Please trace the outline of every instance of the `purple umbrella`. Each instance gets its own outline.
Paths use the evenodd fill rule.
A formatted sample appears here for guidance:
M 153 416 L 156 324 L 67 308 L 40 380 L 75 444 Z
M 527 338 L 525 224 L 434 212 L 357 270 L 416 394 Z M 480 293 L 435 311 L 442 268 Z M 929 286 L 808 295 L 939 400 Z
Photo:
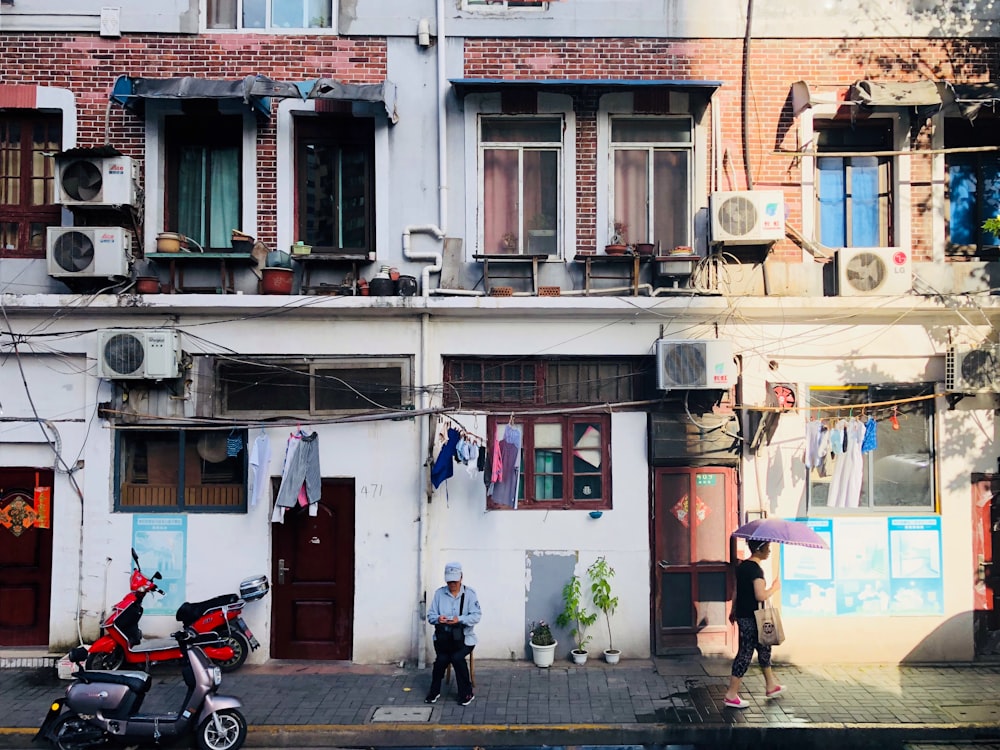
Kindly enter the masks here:
M 828 543 L 805 523 L 777 518 L 763 518 L 746 523 L 733 532 L 732 536 L 749 540 L 772 542 L 824 549 L 828 549 Z

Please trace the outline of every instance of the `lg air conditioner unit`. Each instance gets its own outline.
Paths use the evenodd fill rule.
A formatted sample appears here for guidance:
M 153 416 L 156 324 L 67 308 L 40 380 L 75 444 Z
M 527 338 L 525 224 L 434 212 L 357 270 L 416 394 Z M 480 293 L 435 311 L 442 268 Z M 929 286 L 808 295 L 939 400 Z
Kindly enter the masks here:
M 839 296 L 855 296 L 900 295 L 909 292 L 912 286 L 912 273 L 910 253 L 900 248 L 844 248 L 837 251 L 838 289 Z
M 136 380 L 143 379 L 156 380 L 179 377 L 181 373 L 181 354 L 179 333 L 173 329 L 147 329 L 125 330 L 109 329 L 98 331 L 98 373 L 100 377 L 115 380 Z
M 671 340 L 661 339 L 656 342 L 656 358 L 657 388 L 661 390 L 682 389 L 728 389 L 736 384 L 736 372 L 732 342 L 720 340 Z
M 743 245 L 766 244 L 782 239 L 785 233 L 783 192 L 772 191 L 761 191 L 713 192 L 710 197 L 711 229 L 711 242 L 727 245 Z
M 56 156 L 56 202 L 70 207 L 91 207 L 132 206 L 136 205 L 137 164 L 128 156 L 83 156 Z
M 977 348 L 961 347 L 950 347 L 946 354 L 945 387 L 947 391 L 961 393 L 996 392 L 1000 391 L 1000 346 L 993 344 L 986 344 Z
M 109 278 L 128 276 L 131 256 L 131 233 L 120 227 L 48 227 L 46 237 L 48 275 L 59 278 Z

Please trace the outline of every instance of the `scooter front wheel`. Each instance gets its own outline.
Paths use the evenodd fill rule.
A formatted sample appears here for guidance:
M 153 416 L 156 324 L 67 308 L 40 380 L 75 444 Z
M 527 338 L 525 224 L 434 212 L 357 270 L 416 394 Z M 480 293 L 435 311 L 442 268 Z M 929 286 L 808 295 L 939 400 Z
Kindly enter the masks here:
M 117 644 L 111 652 L 104 652 L 90 653 L 86 659 L 85 668 L 88 670 L 114 670 L 118 669 L 123 665 L 124 659 L 124 650 Z
M 245 662 L 251 650 L 250 644 L 247 638 L 241 632 L 234 630 L 227 632 L 224 628 L 218 632 L 223 643 L 231 648 L 233 652 L 233 657 L 227 660 L 213 659 L 213 662 L 220 667 L 223 672 L 231 672 L 241 667 Z
M 52 745 L 59 750 L 79 750 L 101 746 L 107 744 L 107 738 L 102 730 L 86 722 L 74 713 L 68 713 L 60 717 L 53 726 L 51 733 Z
M 247 724 L 245 718 L 240 711 L 234 708 L 219 710 L 206 719 L 197 730 L 197 745 L 200 750 L 238 750 L 244 744 L 247 734 Z

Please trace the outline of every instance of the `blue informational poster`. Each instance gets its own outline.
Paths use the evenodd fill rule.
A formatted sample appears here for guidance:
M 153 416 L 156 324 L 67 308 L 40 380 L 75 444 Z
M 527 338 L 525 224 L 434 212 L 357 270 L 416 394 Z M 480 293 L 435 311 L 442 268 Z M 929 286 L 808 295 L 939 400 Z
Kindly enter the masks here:
M 144 574 L 149 577 L 159 570 L 163 577 L 155 583 L 167 593 L 163 596 L 151 593 L 142 601 L 145 614 L 174 615 L 178 608 L 186 599 L 186 515 L 148 515 L 134 514 L 133 519 L 132 545 L 138 556 Z
M 799 615 L 810 616 L 835 615 L 836 605 L 832 566 L 832 519 L 794 519 L 807 525 L 827 542 L 829 549 L 819 549 L 783 544 L 781 552 L 781 572 L 782 580 L 781 597 L 782 613 L 791 616 Z
M 890 611 L 894 614 L 921 615 L 943 613 L 943 592 L 941 530 L 940 517 L 898 517 L 889 519 L 889 545 L 891 569 L 891 592 Z
M 943 582 L 940 517 L 904 516 L 899 517 L 857 517 L 828 519 L 794 519 L 807 524 L 829 542 L 830 550 L 820 550 L 784 544 L 781 550 L 781 603 L 783 616 L 852 616 L 931 615 L 943 613 Z

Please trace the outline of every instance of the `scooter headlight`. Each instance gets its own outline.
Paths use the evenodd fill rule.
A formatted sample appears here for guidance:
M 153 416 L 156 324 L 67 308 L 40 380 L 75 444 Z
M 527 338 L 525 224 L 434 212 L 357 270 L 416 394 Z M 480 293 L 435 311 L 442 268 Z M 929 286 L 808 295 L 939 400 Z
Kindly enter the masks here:
M 220 685 L 222 681 L 222 672 L 219 666 L 212 666 L 212 674 L 213 684 L 216 686 Z

